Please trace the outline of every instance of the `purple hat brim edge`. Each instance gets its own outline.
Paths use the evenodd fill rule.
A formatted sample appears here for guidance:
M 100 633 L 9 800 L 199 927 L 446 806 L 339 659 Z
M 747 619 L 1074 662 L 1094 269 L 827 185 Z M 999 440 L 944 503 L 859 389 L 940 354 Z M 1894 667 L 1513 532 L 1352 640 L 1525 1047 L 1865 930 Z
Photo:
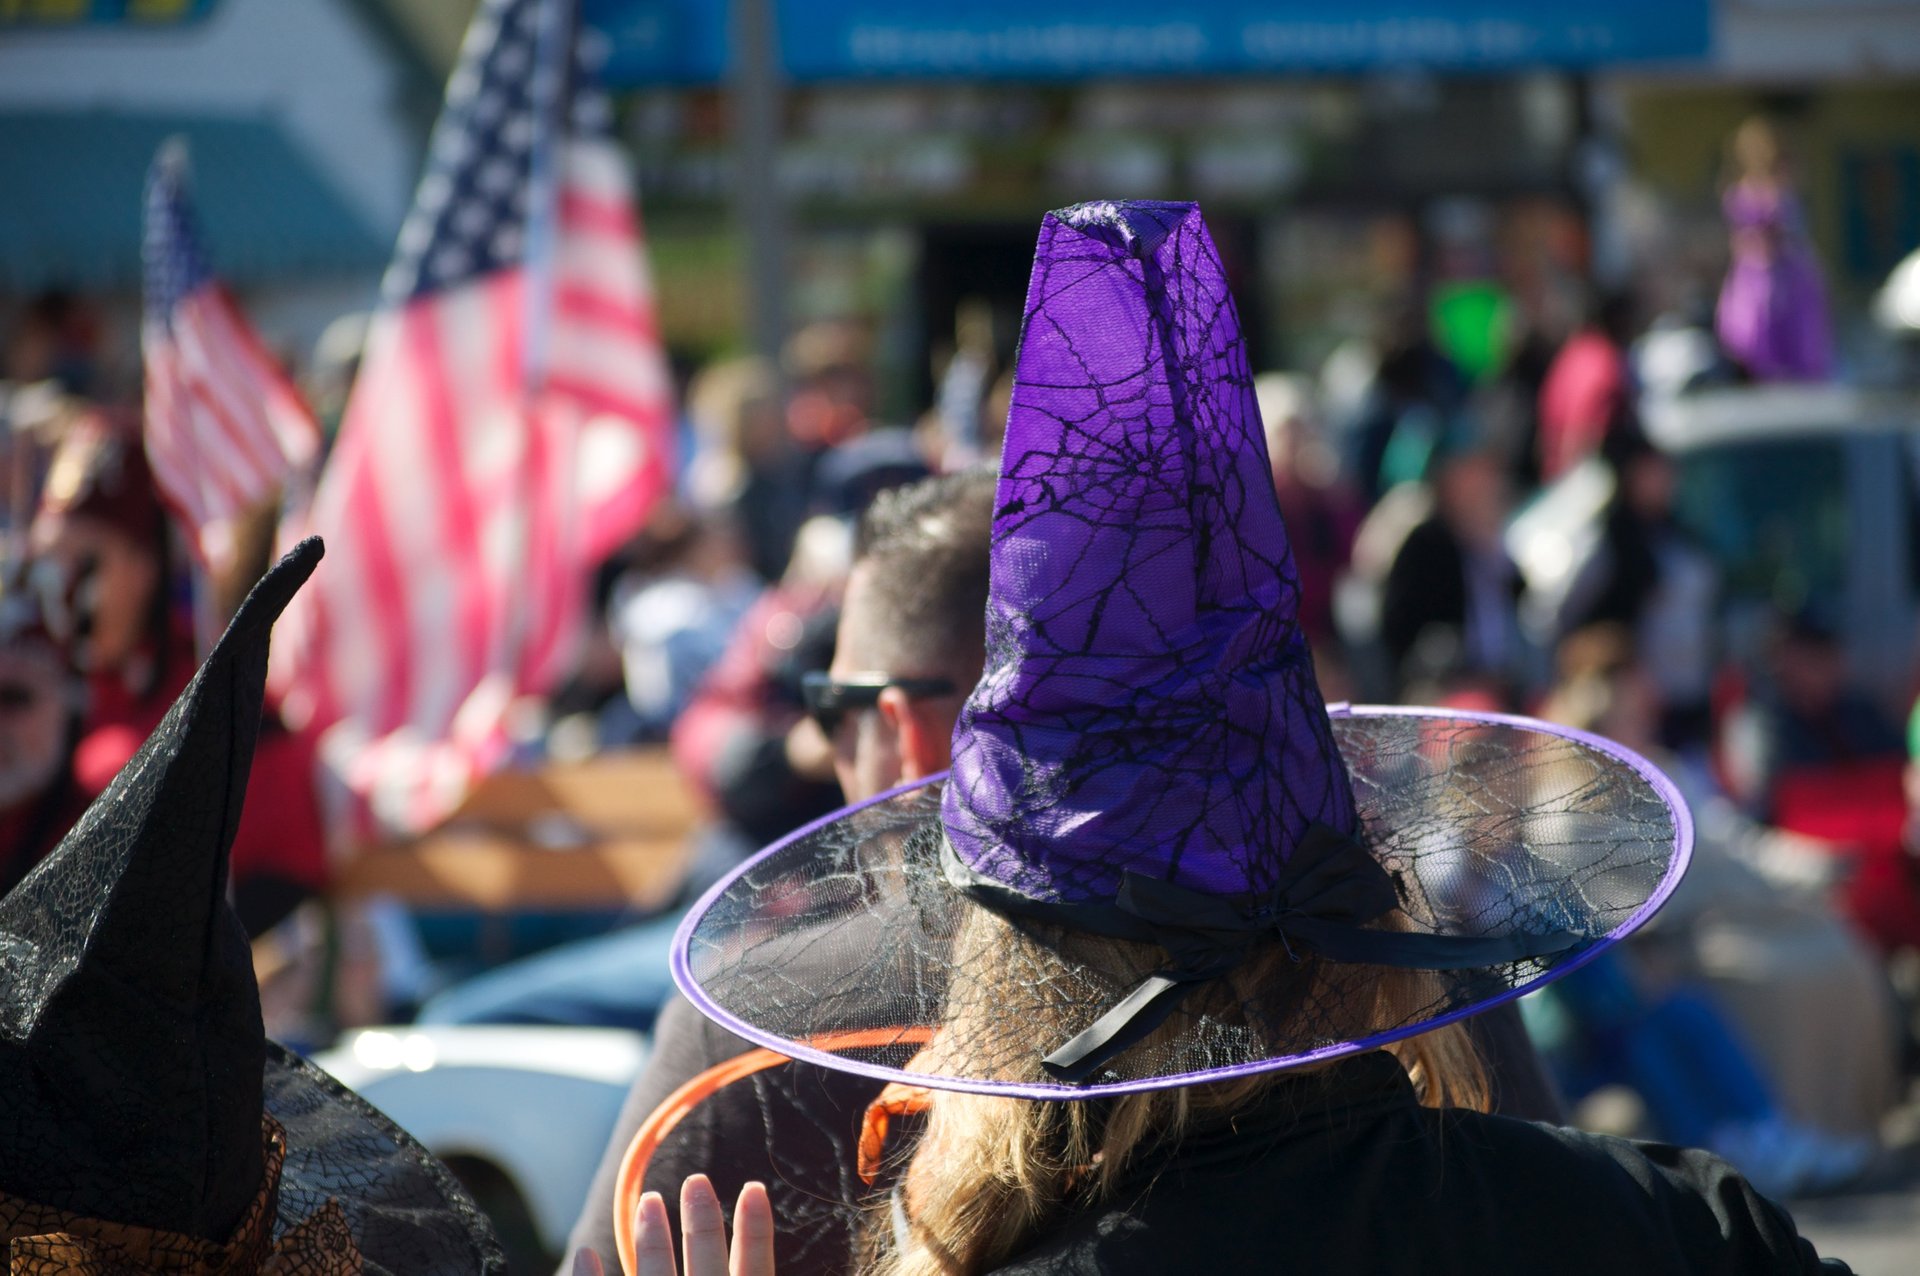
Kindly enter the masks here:
M 1068 1101 L 1210 1083 L 1323 1062 L 1363 1052 L 1438 1029 L 1518 999 L 1585 966 L 1644 924 L 1663 906 L 1687 871 L 1695 839 L 1691 812 L 1671 779 L 1646 758 L 1603 736 L 1520 715 L 1421 707 L 1334 704 L 1328 705 L 1328 717 L 1404 717 L 1476 722 L 1564 738 L 1624 763 L 1650 785 L 1674 815 L 1674 858 L 1656 889 L 1625 921 L 1566 963 L 1528 983 L 1418 1023 L 1315 1049 L 1210 1070 L 1086 1085 L 1002 1082 L 915 1073 L 843 1057 L 755 1027 L 714 1002 L 692 976 L 688 956 L 695 928 L 721 897 L 741 878 L 794 843 L 857 812 L 946 779 L 947 771 L 907 783 L 812 821 L 747 859 L 705 892 L 683 918 L 674 935 L 669 965 L 677 987 L 701 1013 L 748 1042 L 785 1056 L 884 1082 L 899 1082 L 936 1089 L 1036 1100 Z

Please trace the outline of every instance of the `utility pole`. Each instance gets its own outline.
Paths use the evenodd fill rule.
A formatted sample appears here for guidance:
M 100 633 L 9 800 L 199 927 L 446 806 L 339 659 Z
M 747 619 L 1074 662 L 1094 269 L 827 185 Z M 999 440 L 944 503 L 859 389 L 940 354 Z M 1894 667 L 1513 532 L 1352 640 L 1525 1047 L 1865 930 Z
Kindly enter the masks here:
M 783 78 L 774 0 L 729 0 L 731 56 L 730 88 L 736 163 L 735 196 L 741 228 L 746 238 L 748 326 L 754 352 L 769 361 L 776 370 L 784 403 L 785 377 L 780 361 L 786 337 L 786 222 L 777 172 L 783 129 Z

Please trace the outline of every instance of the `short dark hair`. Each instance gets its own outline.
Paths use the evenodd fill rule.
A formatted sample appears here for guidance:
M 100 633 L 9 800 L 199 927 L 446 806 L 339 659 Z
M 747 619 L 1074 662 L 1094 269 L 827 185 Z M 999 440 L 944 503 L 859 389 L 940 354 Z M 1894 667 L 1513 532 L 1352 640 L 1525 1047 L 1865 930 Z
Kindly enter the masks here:
M 929 670 L 982 663 L 996 477 L 990 468 L 982 466 L 882 491 L 862 516 L 855 535 L 854 563 L 866 566 L 870 597 L 875 609 L 875 645 L 895 661 L 911 662 Z

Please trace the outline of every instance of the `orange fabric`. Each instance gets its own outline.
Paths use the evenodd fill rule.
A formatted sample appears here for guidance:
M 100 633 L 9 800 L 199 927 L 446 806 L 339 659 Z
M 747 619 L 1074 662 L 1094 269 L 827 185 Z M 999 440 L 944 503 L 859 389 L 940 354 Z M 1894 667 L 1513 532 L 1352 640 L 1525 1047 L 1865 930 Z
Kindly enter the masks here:
M 864 1114 L 857 1152 L 857 1172 L 864 1183 L 871 1185 L 879 1175 L 885 1150 L 885 1143 L 892 1117 L 925 1113 L 931 1098 L 931 1091 L 925 1087 L 896 1082 L 889 1083 Z
M 700 1103 L 727 1086 L 762 1071 L 792 1062 L 791 1058 L 761 1047 L 724 1061 L 696 1075 L 673 1092 L 641 1123 L 623 1158 L 614 1190 L 614 1232 L 619 1261 L 626 1276 L 636 1275 L 634 1222 L 650 1160 L 666 1138 Z M 880 1047 L 895 1044 L 923 1044 L 933 1037 L 929 1027 L 858 1030 L 826 1034 L 808 1040 L 806 1044 L 825 1051 Z M 866 1133 L 863 1128 L 861 1139 L 861 1166 L 865 1166 Z M 894 1084 L 886 1089 L 912 1089 Z
M 857 1150 L 857 1171 L 864 1182 L 870 1185 L 879 1177 L 885 1150 L 885 1141 L 893 1116 L 916 1116 L 926 1113 L 932 1093 L 928 1087 L 899 1082 L 888 1084 L 864 1114 L 861 1134 Z M 926 1045 L 909 1060 L 904 1069 L 909 1072 L 933 1072 L 938 1067 L 931 1048 L 933 1036 L 930 1032 Z

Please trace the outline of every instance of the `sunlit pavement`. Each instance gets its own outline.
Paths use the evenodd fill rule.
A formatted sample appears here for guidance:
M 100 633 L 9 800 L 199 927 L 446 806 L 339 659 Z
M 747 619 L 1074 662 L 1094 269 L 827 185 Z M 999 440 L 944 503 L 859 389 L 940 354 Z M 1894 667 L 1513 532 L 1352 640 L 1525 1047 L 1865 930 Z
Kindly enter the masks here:
M 1813 1242 L 1822 1257 L 1836 1257 L 1848 1263 L 1859 1276 L 1913 1276 L 1920 1271 L 1920 1103 L 1911 1102 L 1888 1121 L 1882 1132 L 1891 1146 L 1880 1163 L 1863 1184 L 1848 1192 L 1793 1201 L 1789 1206 L 1800 1231 Z
M 1791 1210 L 1802 1234 L 1810 1238 L 1823 1257 L 1836 1257 L 1846 1261 L 1859 1276 L 1911 1276 L 1920 1270 L 1920 1181 L 1909 1181 L 1904 1186 L 1792 1203 Z

